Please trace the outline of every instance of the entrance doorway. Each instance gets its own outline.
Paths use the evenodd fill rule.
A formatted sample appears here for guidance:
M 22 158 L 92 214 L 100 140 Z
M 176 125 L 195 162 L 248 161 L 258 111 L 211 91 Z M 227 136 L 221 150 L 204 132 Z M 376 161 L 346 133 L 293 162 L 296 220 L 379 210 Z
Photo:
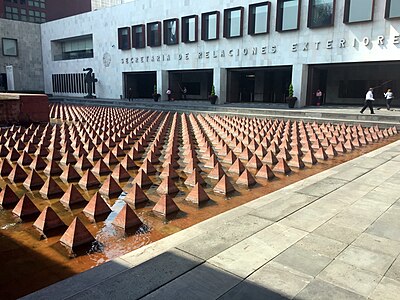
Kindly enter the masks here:
M 213 71 L 205 69 L 206 70 L 198 70 L 176 71 L 169 71 L 169 87 L 172 92 L 172 98 L 177 99 L 183 100 L 185 97 L 183 92 L 186 87 L 186 100 L 208 100 L 208 95 L 210 94 L 213 82 Z
M 156 72 L 132 72 L 128 73 L 124 73 L 124 80 L 125 84 L 124 93 L 125 98 L 128 98 L 129 94 L 131 93 L 132 98 L 140 98 L 145 99 L 153 97 L 154 87 L 156 84 Z
M 7 77 L 6 73 L 0 73 L 0 92 L 6 91 L 8 90 L 7 83 Z
M 292 70 L 292 66 L 284 66 L 282 67 L 255 68 L 247 69 L 243 68 L 237 69 L 232 69 L 228 70 L 228 95 L 227 102 L 233 103 L 244 102 L 284 103 L 288 93 L 288 88 L 291 82 Z

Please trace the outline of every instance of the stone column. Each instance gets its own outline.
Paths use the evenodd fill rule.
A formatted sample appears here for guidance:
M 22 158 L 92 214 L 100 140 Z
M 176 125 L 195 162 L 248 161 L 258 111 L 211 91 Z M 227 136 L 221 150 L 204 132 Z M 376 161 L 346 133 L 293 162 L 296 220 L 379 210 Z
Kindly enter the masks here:
M 215 93 L 218 97 L 217 102 L 217 104 L 223 104 L 227 102 L 226 100 L 227 94 L 227 70 L 224 68 L 214 68 L 213 73 L 213 84 L 215 88 Z
M 168 71 L 160 70 L 158 70 L 157 73 L 157 91 L 161 96 L 160 100 L 163 101 L 169 100 L 168 99 L 166 92 L 169 87 L 169 75 Z
M 304 107 L 306 104 L 307 91 L 308 71 L 308 65 L 304 64 L 294 64 L 292 70 L 292 81 L 294 92 L 294 96 L 298 98 L 298 100 L 296 103 L 296 107 Z

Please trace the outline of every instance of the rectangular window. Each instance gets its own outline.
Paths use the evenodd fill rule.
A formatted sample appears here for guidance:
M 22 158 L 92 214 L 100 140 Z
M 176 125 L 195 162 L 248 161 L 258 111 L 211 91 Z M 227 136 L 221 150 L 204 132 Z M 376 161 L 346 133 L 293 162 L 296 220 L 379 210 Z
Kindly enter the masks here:
M 299 28 L 299 20 L 300 12 L 301 0 L 278 0 L 277 9 L 277 19 L 276 30 L 279 32 L 283 31 L 298 30 Z
M 386 3 L 385 17 L 386 19 L 395 18 L 399 18 L 400 16 L 400 1 L 398 0 L 387 0 Z
M 224 37 L 226 38 L 230 38 L 241 37 L 243 34 L 243 16 L 244 8 L 242 7 L 236 7 L 238 8 L 225 9 L 224 12 Z
M 198 38 L 198 16 L 196 15 L 192 16 L 183 17 L 182 20 L 182 42 L 186 43 L 197 42 Z
M 213 12 L 205 13 L 202 14 L 202 40 L 208 41 L 209 40 L 215 40 L 219 39 L 219 33 L 220 13 L 217 11 Z
M 152 23 L 148 23 L 147 26 L 147 42 L 148 46 L 152 47 L 156 47 L 161 45 L 161 22 L 154 22 Z
M 89 58 L 94 58 L 93 45 L 93 38 L 91 34 L 86 36 L 82 36 L 61 40 L 51 41 L 51 51 L 53 55 L 53 61 L 67 60 Z
M 262 2 L 264 3 L 253 4 L 249 6 L 249 21 L 248 34 L 253 35 L 261 34 L 265 34 L 269 32 L 270 4 L 272 3 L 268 2 Z
M 344 23 L 350 23 L 363 22 L 372 21 L 373 17 L 373 12 L 374 0 L 346 0 L 345 2 L 344 19 Z
M 308 23 L 308 27 L 313 28 L 333 26 L 334 22 L 334 18 L 335 0 L 309 0 Z
M 146 47 L 145 46 L 145 25 L 144 24 L 138 25 L 132 27 L 132 47 L 137 49 Z
M 2 51 L 4 56 L 18 56 L 18 44 L 16 39 L 2 38 Z
M 124 50 L 128 50 L 131 48 L 130 37 L 130 29 L 129 27 L 125 27 L 123 28 L 119 28 L 118 31 L 118 49 Z
M 164 28 L 164 44 L 169 45 L 174 45 L 179 43 L 179 35 L 178 37 L 179 31 L 179 20 L 175 18 L 175 19 L 164 20 L 163 22 Z

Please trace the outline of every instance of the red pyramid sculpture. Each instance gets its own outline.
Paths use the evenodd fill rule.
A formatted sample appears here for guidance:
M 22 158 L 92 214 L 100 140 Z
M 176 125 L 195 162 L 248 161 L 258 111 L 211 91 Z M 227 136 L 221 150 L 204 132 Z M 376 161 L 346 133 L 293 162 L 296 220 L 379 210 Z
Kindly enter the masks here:
M 225 173 L 220 163 L 218 162 L 217 162 L 214 167 L 213 170 L 209 173 L 207 177 L 212 179 L 216 179 L 218 180 L 222 178 L 225 174 Z
M 30 165 L 30 168 L 37 171 L 40 171 L 45 169 L 47 165 L 46 163 L 41 156 L 36 156 Z
M 13 210 L 12 213 L 16 215 L 22 219 L 23 220 L 32 217 L 37 216 L 41 213 L 29 197 L 25 194 L 19 201 Z
M 116 158 L 114 154 L 111 151 L 107 153 L 103 160 L 104 160 L 105 163 L 109 166 L 114 165 L 119 163 L 118 159 Z
M 64 192 L 61 188 L 56 182 L 52 177 L 48 177 L 48 179 L 47 179 L 42 187 L 39 192 L 43 198 L 48 199 L 54 198 L 55 197 L 60 196 L 64 194 Z
M 69 183 L 72 182 L 77 182 L 82 178 L 72 165 L 68 165 L 67 167 L 60 176 L 60 179 L 64 181 Z
M 25 180 L 28 176 L 21 166 L 17 163 L 16 163 L 13 169 L 8 176 L 9 180 L 14 183 L 20 183 L 25 181 Z
M 276 177 L 275 176 L 275 175 L 271 169 L 268 165 L 263 165 L 260 169 L 256 174 L 256 177 L 261 178 L 267 179 L 270 180 Z
M 330 156 L 337 156 L 338 154 L 333 145 L 331 145 L 333 144 L 329 145 L 325 151 L 326 154 Z
M 20 155 L 16 149 L 14 148 L 12 148 L 10 152 L 8 154 L 6 158 L 10 161 L 13 162 L 17 161 L 19 159 Z
M 119 196 L 122 192 L 123 191 L 121 187 L 120 186 L 111 175 L 108 175 L 107 179 L 105 181 L 102 185 L 99 191 L 101 193 L 99 194 L 105 195 L 109 197 L 118 195 Z
M 191 173 L 185 181 L 184 184 L 188 186 L 195 186 L 198 182 L 200 185 L 204 185 L 205 183 L 204 179 L 202 177 L 199 172 L 195 169 L 192 174 Z
M 71 164 L 75 164 L 77 161 L 72 152 L 68 151 L 67 151 L 62 158 L 60 162 L 65 165 Z
M 160 178 L 170 177 L 172 179 L 180 178 L 172 166 L 171 165 L 167 165 L 163 170 L 161 174 L 160 173 Z
M 256 181 L 252 174 L 246 169 L 245 169 L 239 177 L 237 181 L 236 182 L 237 184 L 246 186 L 247 187 L 252 186 L 256 184 Z
M 224 159 L 222 160 L 224 163 L 233 164 L 237 158 L 235 154 L 234 155 L 233 151 L 228 151 L 228 152 Z
M 148 175 L 155 174 L 157 171 L 150 161 L 146 158 L 143 162 L 142 166 L 139 168 L 141 169 Z
M 29 165 L 33 160 L 32 158 L 27 152 L 23 151 L 22 155 L 20 157 L 17 161 L 20 165 L 25 166 Z
M 278 162 L 274 168 L 273 171 L 276 172 L 283 173 L 287 175 L 288 174 L 292 171 L 291 170 L 287 163 L 283 158 L 279 158 Z
M 101 159 L 100 159 L 91 170 L 93 173 L 101 176 L 106 175 L 111 173 L 111 171 L 105 162 Z
M 234 191 L 235 190 L 233 186 L 226 175 L 224 175 L 216 185 L 213 190 L 214 192 L 219 193 L 226 195 Z
M 141 188 L 137 183 L 134 183 L 133 186 L 128 192 L 125 198 L 124 197 L 124 201 L 131 204 L 136 208 L 137 206 L 146 202 L 150 200 L 148 198 Z
M 86 202 L 86 200 L 79 191 L 74 184 L 70 184 L 68 188 L 60 200 L 60 201 L 63 205 L 68 206 L 81 203 L 84 202 Z
M 210 199 L 206 192 L 204 190 L 202 186 L 198 183 L 196 183 L 196 184 L 186 198 L 186 201 L 188 201 L 196 204 L 199 205 L 206 202 Z
M 83 175 L 78 184 L 83 188 L 86 189 L 92 189 L 97 187 L 101 184 L 100 183 L 96 177 L 91 171 L 92 170 L 87 170 Z
M 268 150 L 267 154 L 263 159 L 263 161 L 269 164 L 274 165 L 278 163 L 278 160 L 275 155 L 273 151 L 269 150 Z
M 47 206 L 40 214 L 39 216 L 33 224 L 33 228 L 34 227 L 42 233 L 44 234 L 50 230 L 59 228 L 64 227 L 66 227 L 65 223 L 61 220 L 55 211 L 49 206 Z
M 84 245 L 89 244 L 95 241 L 95 239 L 93 236 L 79 219 L 77 216 L 72 222 L 68 228 L 60 239 L 60 242 L 68 247 L 72 249 L 73 248 Z
M 98 160 L 102 158 L 102 156 L 96 148 L 94 148 L 88 153 L 87 158 L 93 162 Z
M 138 167 L 135 163 L 133 159 L 128 155 L 125 155 L 125 156 L 121 162 L 120 164 L 127 170 L 131 170 L 138 169 Z
M 205 164 L 204 167 L 207 168 L 214 168 L 216 164 L 218 161 L 215 155 L 216 154 L 212 154 L 211 156 Z
M 244 165 L 243 164 L 238 157 L 236 160 L 228 170 L 228 172 L 233 173 L 240 175 L 245 169 Z
M 138 227 L 142 225 L 143 224 L 136 214 L 130 207 L 127 203 L 124 206 L 115 218 L 112 223 L 116 226 L 120 227 L 124 229 L 128 229 Z
M 178 192 L 179 191 L 172 179 L 169 177 L 165 177 L 162 181 L 160 185 L 157 189 L 157 193 L 162 194 L 173 194 Z
M 56 161 L 50 161 L 46 167 L 44 171 L 45 174 L 49 176 L 54 176 L 61 175 L 63 171 Z
M 157 214 L 159 214 L 165 217 L 167 217 L 172 214 L 177 212 L 181 210 L 179 208 L 173 200 L 171 196 L 167 195 L 162 195 L 152 210 Z
M 302 159 L 304 163 L 312 164 L 313 165 L 317 163 L 318 161 L 315 156 L 312 150 L 311 150 L 307 152 Z
M 318 149 L 315 154 L 314 154 L 317 159 L 326 160 L 328 159 L 328 156 L 325 151 L 323 147 L 322 147 Z
M 191 160 L 186 166 L 183 171 L 186 173 L 190 174 L 195 170 L 193 169 L 197 169 L 200 173 L 201 171 L 201 169 L 200 168 L 195 161 Z
M 106 202 L 102 197 L 99 192 L 95 192 L 97 193 L 91 198 L 89 202 L 85 207 L 83 211 L 85 214 L 93 218 L 104 215 L 108 214 L 112 211 L 108 204 Z
M 143 169 L 139 169 L 139 171 L 135 178 L 134 177 L 133 183 L 137 183 L 141 188 L 152 185 L 153 183 L 146 173 L 145 173 Z
M 257 155 L 253 155 L 246 165 L 246 167 L 250 168 L 257 169 L 257 170 L 263 166 L 261 165 L 263 165 L 261 161 Z
M 129 180 L 131 177 L 127 170 L 121 165 L 121 163 L 120 162 L 114 169 L 111 175 L 114 178 L 120 182 L 124 182 Z
M 301 169 L 303 169 L 305 166 L 303 160 L 298 156 L 296 155 L 295 154 L 289 162 L 288 165 L 291 167 L 295 167 Z
M 93 166 L 90 161 L 85 157 L 87 156 L 82 155 L 78 160 L 75 165 L 75 168 L 82 171 L 89 169 L 91 169 Z
M 13 168 L 12 167 L 6 159 L 2 160 L 0 160 L 0 176 L 4 176 L 2 177 L 8 176 L 11 172 Z
M 6 185 L 2 191 L 0 193 L 0 205 L 2 205 L 4 207 L 8 206 L 12 206 L 17 203 L 18 203 L 19 199 L 18 197 L 9 185 L 6 184 Z
M 44 181 L 38 173 L 34 170 L 32 170 L 26 179 L 23 184 L 25 188 L 32 191 L 34 190 L 38 190 L 44 185 Z

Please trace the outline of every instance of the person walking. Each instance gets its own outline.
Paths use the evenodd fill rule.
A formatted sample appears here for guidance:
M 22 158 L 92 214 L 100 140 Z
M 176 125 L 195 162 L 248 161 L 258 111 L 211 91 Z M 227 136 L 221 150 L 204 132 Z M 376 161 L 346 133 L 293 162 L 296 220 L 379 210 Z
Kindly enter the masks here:
M 131 101 L 133 101 L 133 92 L 132 88 L 129 88 L 128 91 L 127 95 L 129 103 Z
M 363 114 L 364 110 L 368 107 L 370 110 L 371 114 L 375 114 L 373 108 L 373 101 L 375 100 L 373 94 L 373 88 L 369 88 L 368 92 L 366 93 L 365 100 L 365 104 L 361 110 L 360 113 Z
M 316 105 L 319 106 L 322 104 L 322 97 L 323 95 L 321 90 L 319 88 L 316 92 Z
M 172 96 L 172 92 L 170 88 L 168 88 L 166 92 L 166 93 L 168 97 L 168 101 L 171 101 Z
M 187 98 L 187 88 L 184 86 L 182 90 L 183 100 L 185 100 L 186 102 Z
M 384 98 L 385 96 L 386 102 L 387 110 L 390 110 L 391 107 L 390 106 L 392 101 L 394 97 L 394 95 L 391 89 L 388 89 L 386 93 L 384 93 Z

